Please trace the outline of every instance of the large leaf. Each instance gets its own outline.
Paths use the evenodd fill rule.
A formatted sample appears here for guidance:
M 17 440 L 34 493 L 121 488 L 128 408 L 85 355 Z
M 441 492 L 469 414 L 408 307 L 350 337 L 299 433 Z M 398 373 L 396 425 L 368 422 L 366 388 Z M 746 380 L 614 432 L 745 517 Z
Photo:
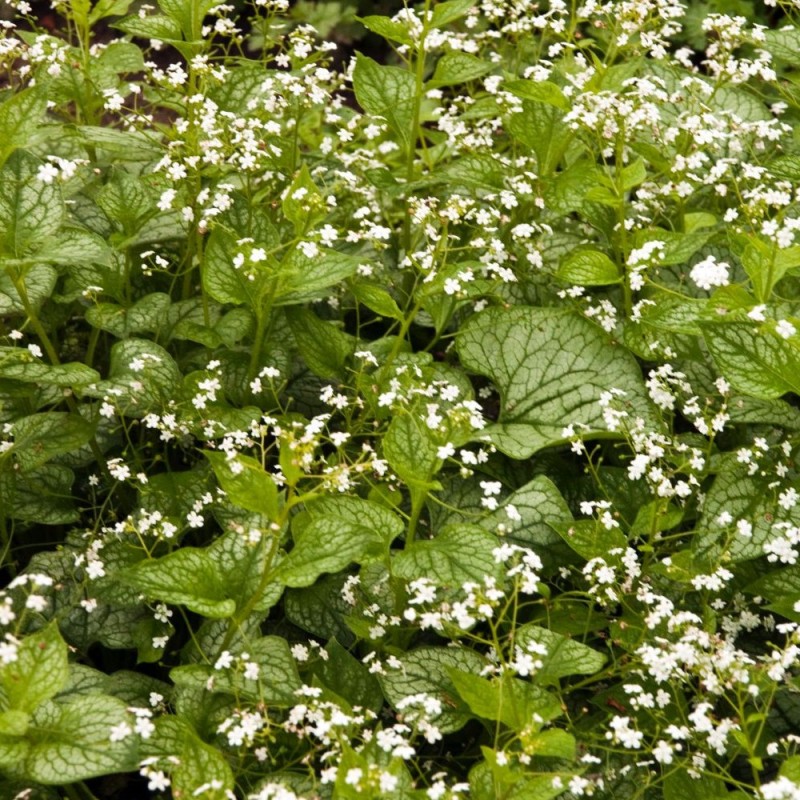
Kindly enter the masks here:
M 125 724 L 133 727 L 125 703 L 113 697 L 101 694 L 76 695 L 66 703 L 49 703 L 43 711 L 35 715 L 29 737 L 29 746 L 24 763 L 24 771 L 32 780 L 49 785 L 61 785 L 97 776 L 134 770 L 138 765 L 138 737 L 131 734 L 118 741 L 111 741 L 112 729 Z
M 597 326 L 581 317 L 552 308 L 515 307 L 510 309 L 493 308 L 471 318 L 458 335 L 458 349 L 465 368 L 491 377 L 501 393 L 501 412 L 499 422 L 481 431 L 502 451 L 515 458 L 526 458 L 541 449 L 568 441 L 563 428 L 568 424 L 576 425 L 576 434 L 588 437 L 610 435 L 599 402 L 602 394 L 612 388 L 624 392 L 623 403 L 632 416 L 652 416 L 638 364 L 631 354 L 611 341 Z
M 460 697 L 451 677 L 453 670 L 476 674 L 486 665 L 484 659 L 474 651 L 460 648 L 434 647 L 422 647 L 405 653 L 399 660 L 401 665 L 397 668 L 389 668 L 379 679 L 387 699 L 394 707 L 407 696 L 426 692 L 442 701 L 442 713 L 431 717 L 430 721 L 444 733 L 457 731 L 470 719 L 471 713 L 468 706 Z
M 498 581 L 502 574 L 502 566 L 495 561 L 493 552 L 499 543 L 496 536 L 475 525 L 458 524 L 445 527 L 431 540 L 415 541 L 394 556 L 392 572 L 410 581 L 426 577 L 441 587 L 457 587 L 468 581 L 483 583 L 485 577 L 494 576 Z
M 310 586 L 323 573 L 336 572 L 355 562 L 360 563 L 383 555 L 388 543 L 384 532 L 338 517 L 317 517 L 305 526 L 300 534 L 295 533 L 296 544 L 278 568 L 277 577 L 286 585 L 292 587 Z
M 229 589 L 212 557 L 207 550 L 189 547 L 183 547 L 161 558 L 142 561 L 119 577 L 149 597 L 170 603 L 181 604 L 201 615 L 211 618 L 223 618 L 231 616 L 236 609 L 236 603 L 230 598 Z
M 797 344 L 782 337 L 770 326 L 759 326 L 753 322 L 733 322 L 708 324 L 703 326 L 704 337 L 713 358 L 722 373 L 738 391 L 750 396 L 767 399 L 777 398 L 790 391 L 800 393 L 800 349 Z
M 11 429 L 14 436 L 14 444 L 12 449 L 20 466 L 23 471 L 30 471 L 44 464 L 57 456 L 77 450 L 92 438 L 93 426 L 77 413 L 65 412 L 46 412 L 20 418 L 14 424 Z

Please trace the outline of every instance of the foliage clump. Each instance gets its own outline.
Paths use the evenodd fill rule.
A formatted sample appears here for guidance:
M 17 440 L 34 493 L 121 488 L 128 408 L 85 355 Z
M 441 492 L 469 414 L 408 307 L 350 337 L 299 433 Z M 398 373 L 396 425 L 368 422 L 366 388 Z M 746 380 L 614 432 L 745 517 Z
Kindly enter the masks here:
M 447 0 L 360 19 L 370 55 L 348 53 L 293 16 L 286 0 L 232 6 L 204 0 L 159 0 L 158 8 L 117 0 L 55 2 L 58 23 L 45 30 L 18 0 L 0 45 L 0 545 L 7 582 L 0 599 L 0 792 L 8 798 L 380 798 L 703 800 L 800 798 L 800 499 L 796 458 L 800 441 L 800 148 L 797 143 L 800 32 L 795 5 L 637 0 L 585 1 Z

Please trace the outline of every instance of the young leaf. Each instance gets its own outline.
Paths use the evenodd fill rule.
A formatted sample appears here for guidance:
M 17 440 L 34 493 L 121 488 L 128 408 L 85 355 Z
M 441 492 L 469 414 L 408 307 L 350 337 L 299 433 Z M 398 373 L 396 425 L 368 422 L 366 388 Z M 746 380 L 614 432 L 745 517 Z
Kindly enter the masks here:
M 383 439 L 383 452 L 393 471 L 409 485 L 426 484 L 432 476 L 438 460 L 436 447 L 419 420 L 410 414 L 402 414 L 393 419 Z
M 619 283 L 622 279 L 619 267 L 604 253 L 598 250 L 585 250 L 573 250 L 562 262 L 556 275 L 562 281 L 583 286 L 603 286 Z
M 412 130 L 414 115 L 414 101 L 416 90 L 414 77 L 411 72 L 397 67 L 380 65 L 369 57 L 358 54 L 353 75 L 353 83 L 357 100 L 367 114 L 384 119 L 395 134 L 403 150 L 408 150 L 413 146 L 417 133 Z
M 279 512 L 278 489 L 272 476 L 266 472 L 260 463 L 251 457 L 240 455 L 230 461 L 224 453 L 206 451 L 204 454 L 210 462 L 216 476 L 228 498 L 233 504 L 252 512 L 258 513 L 273 521 L 277 520 Z
M 39 631 L 24 638 L 18 647 L 16 660 L 5 663 L 0 667 L 0 690 L 3 708 L 32 713 L 42 703 L 58 694 L 66 684 L 68 673 L 68 655 L 67 646 L 61 637 L 58 626 L 54 621 Z
M 556 695 L 538 686 L 507 674 L 500 678 L 488 679 L 456 669 L 449 669 L 449 675 L 459 694 L 469 706 L 471 711 L 478 717 L 503 723 L 516 732 L 521 732 L 530 726 L 536 714 L 544 721 L 549 721 L 563 714 L 560 701 Z
M 309 230 L 314 224 L 325 216 L 327 208 L 324 200 L 313 180 L 305 162 L 285 192 L 282 202 L 282 209 L 285 216 L 294 226 L 296 235 L 301 235 Z
M 436 88 L 463 83 L 477 79 L 493 69 L 492 65 L 468 53 L 457 51 L 450 51 L 442 56 L 438 61 L 432 79 L 426 84 L 430 88 Z
M 37 130 L 42 121 L 47 105 L 47 96 L 38 86 L 22 90 L 14 93 L 0 105 L 0 154 L 0 168 L 15 149 L 26 146 L 32 141 Z
M 517 629 L 517 644 L 524 650 L 527 644 L 532 643 L 546 647 L 546 654 L 537 657 L 544 664 L 535 671 L 535 682 L 543 684 L 557 684 L 560 678 L 575 674 L 590 675 L 596 673 L 605 665 L 606 657 L 601 653 L 594 650 L 586 645 L 541 626 L 533 624 L 526 624 Z

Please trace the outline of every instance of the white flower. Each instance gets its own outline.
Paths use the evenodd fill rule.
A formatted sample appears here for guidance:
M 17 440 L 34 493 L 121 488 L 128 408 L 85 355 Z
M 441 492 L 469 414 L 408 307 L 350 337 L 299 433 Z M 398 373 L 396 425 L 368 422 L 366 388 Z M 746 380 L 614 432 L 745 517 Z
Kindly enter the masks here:
M 796 332 L 796 327 L 786 320 L 781 320 L 777 322 L 775 330 L 782 338 L 787 339 L 791 338 Z
M 691 278 L 697 286 L 705 290 L 709 290 L 714 287 L 725 286 L 729 284 L 729 265 L 724 262 L 717 262 L 715 256 L 711 255 L 704 260 L 695 264 L 690 273 Z

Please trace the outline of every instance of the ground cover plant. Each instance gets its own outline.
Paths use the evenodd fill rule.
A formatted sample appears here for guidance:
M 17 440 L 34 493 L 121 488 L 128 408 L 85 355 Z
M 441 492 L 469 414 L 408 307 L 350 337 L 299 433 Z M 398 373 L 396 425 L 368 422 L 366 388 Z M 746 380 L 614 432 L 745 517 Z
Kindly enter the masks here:
M 800 441 L 800 116 L 800 27 L 794 2 L 446 0 L 363 17 L 354 53 L 320 36 L 283 0 L 223 5 L 207 0 L 56 2 L 45 27 L 25 0 L 14 0 L 0 39 L 0 545 L 6 580 L 0 598 L 0 797 L 27 800 L 110 798 L 398 798 L 708 800 L 800 798 L 800 499 L 796 458 Z M 344 4 L 306 4 L 331 31 Z

